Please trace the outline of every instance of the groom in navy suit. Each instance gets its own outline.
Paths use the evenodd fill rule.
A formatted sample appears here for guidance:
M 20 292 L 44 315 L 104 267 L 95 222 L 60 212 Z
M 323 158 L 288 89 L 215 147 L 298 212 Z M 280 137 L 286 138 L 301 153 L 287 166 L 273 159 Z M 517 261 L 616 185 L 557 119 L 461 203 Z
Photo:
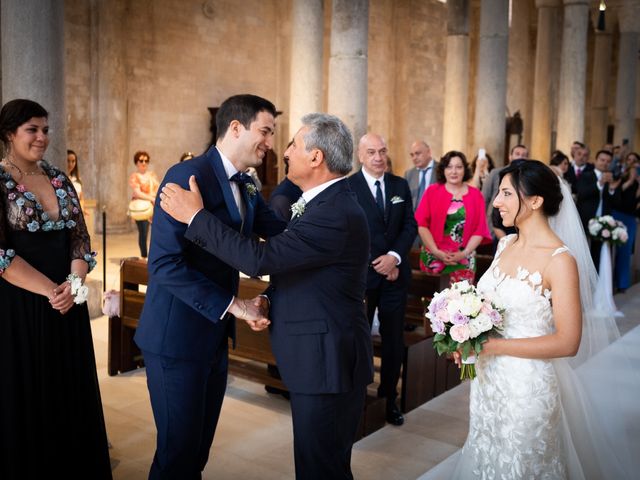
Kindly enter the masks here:
M 372 353 L 369 326 L 366 318 L 364 300 L 367 273 L 369 236 L 365 216 L 345 177 L 352 168 L 353 141 L 348 129 L 338 118 L 324 114 L 309 114 L 302 119 L 303 124 L 286 153 L 289 159 L 289 178 L 303 190 L 303 196 L 292 206 L 293 216 L 285 232 L 261 243 L 240 235 L 202 208 L 195 179 L 190 179 L 191 193 L 173 185 L 166 185 L 161 196 L 161 207 L 178 220 L 190 224 L 185 237 L 232 266 L 252 275 L 270 274 L 272 283 L 267 292 L 270 303 L 272 348 L 283 380 L 291 393 L 296 477 L 300 479 L 353 479 L 350 466 L 351 451 L 364 404 L 367 386 L 373 379 Z
M 144 306 L 135 337 L 145 359 L 148 386 L 157 432 L 157 446 L 149 477 L 153 479 L 194 479 L 200 477 L 208 459 L 227 383 L 227 365 L 228 337 L 235 334 L 234 317 L 247 320 L 253 328 L 259 328 L 255 322 L 259 314 L 257 302 L 241 301 L 236 298 L 239 282 L 238 270 L 192 243 L 184 240 L 185 225 L 174 220 L 161 209 L 155 208 L 149 262 L 149 283 Z M 196 175 L 202 186 L 204 207 L 208 213 L 233 230 L 249 236 L 254 232 L 264 238 L 281 232 L 286 226 L 267 207 L 245 170 L 260 165 L 271 143 L 274 132 L 276 110 L 271 102 L 253 95 L 237 95 L 224 101 L 216 115 L 217 141 L 205 154 L 170 168 L 161 185 L 170 182 L 186 186 L 190 176 Z
M 361 138 L 358 148 L 358 157 L 363 169 L 349 178 L 350 185 L 367 217 L 371 242 L 366 294 L 368 320 L 371 325 L 377 308 L 380 325 L 380 332 L 382 344 L 381 378 L 377 396 L 386 398 L 386 418 L 389 423 L 398 426 L 404 424 L 404 418 L 396 404 L 397 388 L 404 352 L 404 320 L 409 283 L 411 278 L 411 268 L 409 262 L 409 252 L 417 234 L 417 225 L 413 211 L 411 192 L 407 180 L 386 172 L 387 162 L 387 144 L 380 135 L 369 133 Z

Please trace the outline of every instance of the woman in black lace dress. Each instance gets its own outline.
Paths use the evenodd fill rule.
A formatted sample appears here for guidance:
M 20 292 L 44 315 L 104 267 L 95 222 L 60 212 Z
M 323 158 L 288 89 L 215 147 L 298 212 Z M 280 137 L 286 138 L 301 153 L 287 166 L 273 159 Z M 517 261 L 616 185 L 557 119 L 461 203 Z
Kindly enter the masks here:
M 48 144 L 47 112 L 37 103 L 27 100 L 12 100 L 0 110 L 0 138 L 5 148 L 0 168 L 0 479 L 43 479 L 59 474 L 65 478 L 99 479 L 112 478 L 87 305 L 83 301 L 87 289 L 77 287 L 95 262 L 76 192 L 66 175 L 42 159 Z

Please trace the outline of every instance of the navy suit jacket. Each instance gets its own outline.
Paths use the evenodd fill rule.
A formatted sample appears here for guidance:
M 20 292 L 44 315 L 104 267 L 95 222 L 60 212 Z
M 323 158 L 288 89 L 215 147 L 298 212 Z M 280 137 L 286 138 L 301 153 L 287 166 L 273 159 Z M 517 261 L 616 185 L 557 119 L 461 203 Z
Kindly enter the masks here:
M 369 228 L 370 240 L 370 253 L 367 285 L 368 289 L 376 288 L 384 281 L 384 276 L 378 274 L 370 264 L 374 260 L 392 250 L 400 255 L 402 260 L 399 266 L 400 274 L 396 281 L 399 287 L 408 287 L 411 275 L 411 269 L 408 258 L 409 253 L 417 234 L 417 224 L 413 211 L 411 193 L 406 179 L 388 173 L 384 174 L 385 196 L 385 211 L 384 216 L 380 211 L 362 172 L 361 171 L 349 177 L 349 183 L 366 215 Z
M 577 193 L 576 204 L 584 229 L 588 233 L 588 221 L 595 216 L 600 200 L 601 193 L 597 186 L 598 179 L 593 168 L 588 171 L 583 171 L 580 176 L 575 185 L 576 195 Z M 612 195 L 609 191 L 609 185 L 607 182 L 602 189 L 602 215 L 606 215 L 611 214 L 612 205 L 619 197 L 619 189 L 615 190 Z
M 238 270 L 184 239 L 185 225 L 174 220 L 161 209 L 158 196 L 154 213 L 150 252 L 148 263 L 149 281 L 144 306 L 134 340 L 142 350 L 175 358 L 194 360 L 211 360 L 222 345 L 226 345 L 226 337 L 234 332 L 233 318 L 228 314 L 221 319 L 232 298 L 238 291 L 239 279 Z M 177 164 L 170 168 L 161 184 L 173 182 L 187 189 L 189 177 L 194 174 L 202 193 L 205 209 L 235 230 L 240 230 L 242 222 L 218 149 L 211 147 L 205 154 L 188 161 Z M 253 195 L 245 194 L 246 213 L 243 231 L 249 235 L 252 231 L 264 237 L 280 233 L 287 224 L 276 218 L 258 192 Z
M 267 291 L 270 300 L 271 332 L 271 344 L 283 381 L 292 392 L 308 394 L 341 393 L 371 383 L 373 376 L 371 337 L 364 302 L 369 240 L 365 216 L 347 182 L 343 179 L 328 187 L 308 203 L 303 214 L 291 220 L 286 231 L 263 242 L 244 237 L 203 209 L 196 215 L 186 233 L 186 238 L 249 275 L 271 274 L 271 285 Z

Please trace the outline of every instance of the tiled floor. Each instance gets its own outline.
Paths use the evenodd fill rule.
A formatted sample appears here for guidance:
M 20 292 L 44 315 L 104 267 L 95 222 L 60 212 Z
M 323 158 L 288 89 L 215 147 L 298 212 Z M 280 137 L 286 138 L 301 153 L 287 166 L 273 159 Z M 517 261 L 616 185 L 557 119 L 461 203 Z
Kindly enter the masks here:
M 288 402 L 279 396 L 266 393 L 261 385 L 231 376 L 210 458 L 204 475 L 205 479 L 265 480 L 294 478 L 291 421 Z M 352 463 L 355 477 L 359 479 L 385 480 L 415 479 L 462 447 L 466 436 L 468 417 L 468 384 L 463 384 L 406 415 L 406 423 L 401 427 L 388 426 L 358 442 L 354 449 Z M 107 317 L 97 317 L 92 323 L 103 403 L 109 438 L 113 446 L 111 453 L 114 478 L 118 480 L 145 479 L 154 450 L 155 432 L 148 396 L 144 369 L 113 377 L 107 376 Z M 118 288 L 119 258 L 137 255 L 137 243 L 135 234 L 109 236 L 108 241 L 107 288 Z M 625 294 L 616 296 L 617 306 L 627 314 L 619 323 L 622 331 L 627 331 L 640 323 L 640 286 L 636 285 Z M 97 280 L 102 280 L 102 262 L 100 258 L 99 267 L 90 275 Z M 101 245 L 101 238 L 96 236 L 94 248 Z

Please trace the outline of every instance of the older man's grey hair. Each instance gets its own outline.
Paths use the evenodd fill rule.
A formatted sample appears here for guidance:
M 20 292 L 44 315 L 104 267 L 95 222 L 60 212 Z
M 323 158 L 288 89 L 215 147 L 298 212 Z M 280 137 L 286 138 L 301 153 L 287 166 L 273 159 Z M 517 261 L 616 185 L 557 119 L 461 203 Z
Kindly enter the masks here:
M 320 113 L 314 113 L 303 116 L 302 121 L 303 125 L 310 127 L 308 132 L 303 136 L 307 152 L 316 147 L 324 153 L 326 163 L 330 172 L 345 175 L 351 171 L 352 167 L 353 145 L 353 139 L 351 133 L 345 124 L 337 117 L 332 115 Z

